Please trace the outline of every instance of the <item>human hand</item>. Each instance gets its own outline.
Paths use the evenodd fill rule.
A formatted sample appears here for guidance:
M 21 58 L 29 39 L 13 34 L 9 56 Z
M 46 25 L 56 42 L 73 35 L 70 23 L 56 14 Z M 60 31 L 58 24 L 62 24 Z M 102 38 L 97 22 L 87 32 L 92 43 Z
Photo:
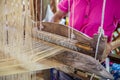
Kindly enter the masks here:
M 102 58 L 101 62 L 104 62 L 106 58 L 107 58 L 110 53 L 112 49 L 111 43 L 107 43 L 106 48 L 106 50 L 105 50 L 103 55 Z

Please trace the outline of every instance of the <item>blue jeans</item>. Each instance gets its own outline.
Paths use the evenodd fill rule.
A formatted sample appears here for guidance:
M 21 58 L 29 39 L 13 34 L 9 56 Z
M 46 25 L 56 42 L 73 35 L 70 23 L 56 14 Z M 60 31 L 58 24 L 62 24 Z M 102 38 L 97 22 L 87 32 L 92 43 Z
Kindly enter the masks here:
M 51 69 L 51 80 L 81 80 L 83 79 L 76 78 L 65 73 L 61 71 L 55 69 Z

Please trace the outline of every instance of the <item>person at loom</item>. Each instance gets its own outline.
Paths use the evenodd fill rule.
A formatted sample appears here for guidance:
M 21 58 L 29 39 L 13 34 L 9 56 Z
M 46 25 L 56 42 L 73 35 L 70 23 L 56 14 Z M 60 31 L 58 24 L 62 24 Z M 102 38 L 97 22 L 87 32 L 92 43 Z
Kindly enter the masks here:
M 87 36 L 93 37 L 94 34 L 98 32 L 98 28 L 100 27 L 101 21 L 102 10 L 103 0 L 96 0 L 98 1 L 94 0 L 62 0 L 61 1 L 58 5 L 59 10 L 56 12 L 52 20 L 54 21 L 52 22 L 57 22 L 62 18 L 68 13 L 70 7 L 70 26 L 72 26 L 76 29 L 83 33 L 89 35 Z M 120 5 L 118 4 L 120 4 L 120 0 L 112 1 L 114 0 L 107 0 L 106 3 L 105 16 L 104 23 L 104 27 L 105 35 L 109 36 L 108 37 L 108 42 L 111 41 L 112 34 L 115 29 L 118 22 L 120 18 L 120 8 L 119 10 Z M 67 1 L 70 1 L 70 6 L 68 6 L 69 4 L 69 2 Z
M 58 5 L 58 9 L 59 9 L 54 15 L 52 19 L 53 22 L 59 22 L 60 20 L 61 19 L 66 16 L 67 13 L 70 12 L 69 26 L 70 26 L 89 36 L 92 37 L 96 33 L 98 33 L 98 30 L 101 24 L 101 21 L 102 17 L 101 19 L 102 14 L 103 2 L 105 0 L 61 0 L 59 4 Z M 111 40 L 113 31 L 115 30 L 118 23 L 119 22 L 120 24 L 120 0 L 106 0 L 105 10 L 104 15 L 105 13 L 104 18 L 104 23 L 103 27 L 105 35 L 108 37 L 108 42 L 112 41 Z M 59 77 L 60 79 L 58 80 L 73 80 L 75 79 L 70 79 L 70 77 L 68 78 L 67 74 L 65 78 L 65 74 L 64 77 Z M 63 72 L 59 72 L 60 74 Z

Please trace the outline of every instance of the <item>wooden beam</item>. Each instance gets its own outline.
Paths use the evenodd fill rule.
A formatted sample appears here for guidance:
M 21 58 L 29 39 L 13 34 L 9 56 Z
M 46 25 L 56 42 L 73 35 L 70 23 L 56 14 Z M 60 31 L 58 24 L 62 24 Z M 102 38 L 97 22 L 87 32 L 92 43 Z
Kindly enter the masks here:
M 68 66 L 69 66 L 85 71 L 91 73 L 93 73 L 101 77 L 108 79 L 113 79 L 112 75 L 106 71 L 106 69 L 97 61 L 93 58 L 89 56 L 83 54 L 73 51 L 64 51 L 66 52 L 57 55 L 51 58 L 50 59 L 50 60 L 53 59 Z
M 55 23 L 46 22 L 42 22 L 43 27 L 42 30 L 43 31 L 49 32 L 55 34 L 69 38 L 68 37 L 68 28 L 70 27 L 67 26 Z M 91 41 L 89 40 L 93 39 L 84 34 L 74 29 L 75 38 L 74 39 L 78 40 L 80 42 L 86 42 L 87 43 Z M 72 29 L 72 28 L 71 27 L 71 29 Z

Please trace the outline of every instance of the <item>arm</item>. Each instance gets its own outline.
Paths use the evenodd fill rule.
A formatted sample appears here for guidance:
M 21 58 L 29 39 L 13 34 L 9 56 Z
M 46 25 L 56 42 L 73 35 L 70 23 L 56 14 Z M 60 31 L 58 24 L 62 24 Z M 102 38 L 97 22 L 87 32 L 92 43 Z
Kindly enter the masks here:
M 106 47 L 106 51 L 104 52 L 107 53 L 103 55 L 103 58 L 101 62 L 104 62 L 107 56 L 109 55 L 110 51 L 120 46 L 120 38 L 118 38 L 118 39 L 112 42 L 109 42 Z
M 57 0 L 50 0 L 50 6 L 53 13 L 55 13 L 57 10 L 56 6 L 57 4 Z
M 61 0 L 59 4 L 58 5 L 58 9 L 59 9 L 55 14 L 53 17 L 52 21 L 55 22 L 59 22 L 59 20 L 63 18 L 64 16 L 65 18 L 65 15 L 69 12 L 68 9 L 68 0 Z M 73 1 L 74 0 L 70 0 L 70 8 L 71 8 Z
M 62 18 L 66 16 L 67 13 L 65 12 L 61 12 L 63 11 L 58 10 L 54 15 L 52 19 L 52 22 L 59 22 Z
M 120 38 L 118 38 L 118 39 L 110 43 L 111 47 L 111 51 L 112 50 L 120 46 Z

